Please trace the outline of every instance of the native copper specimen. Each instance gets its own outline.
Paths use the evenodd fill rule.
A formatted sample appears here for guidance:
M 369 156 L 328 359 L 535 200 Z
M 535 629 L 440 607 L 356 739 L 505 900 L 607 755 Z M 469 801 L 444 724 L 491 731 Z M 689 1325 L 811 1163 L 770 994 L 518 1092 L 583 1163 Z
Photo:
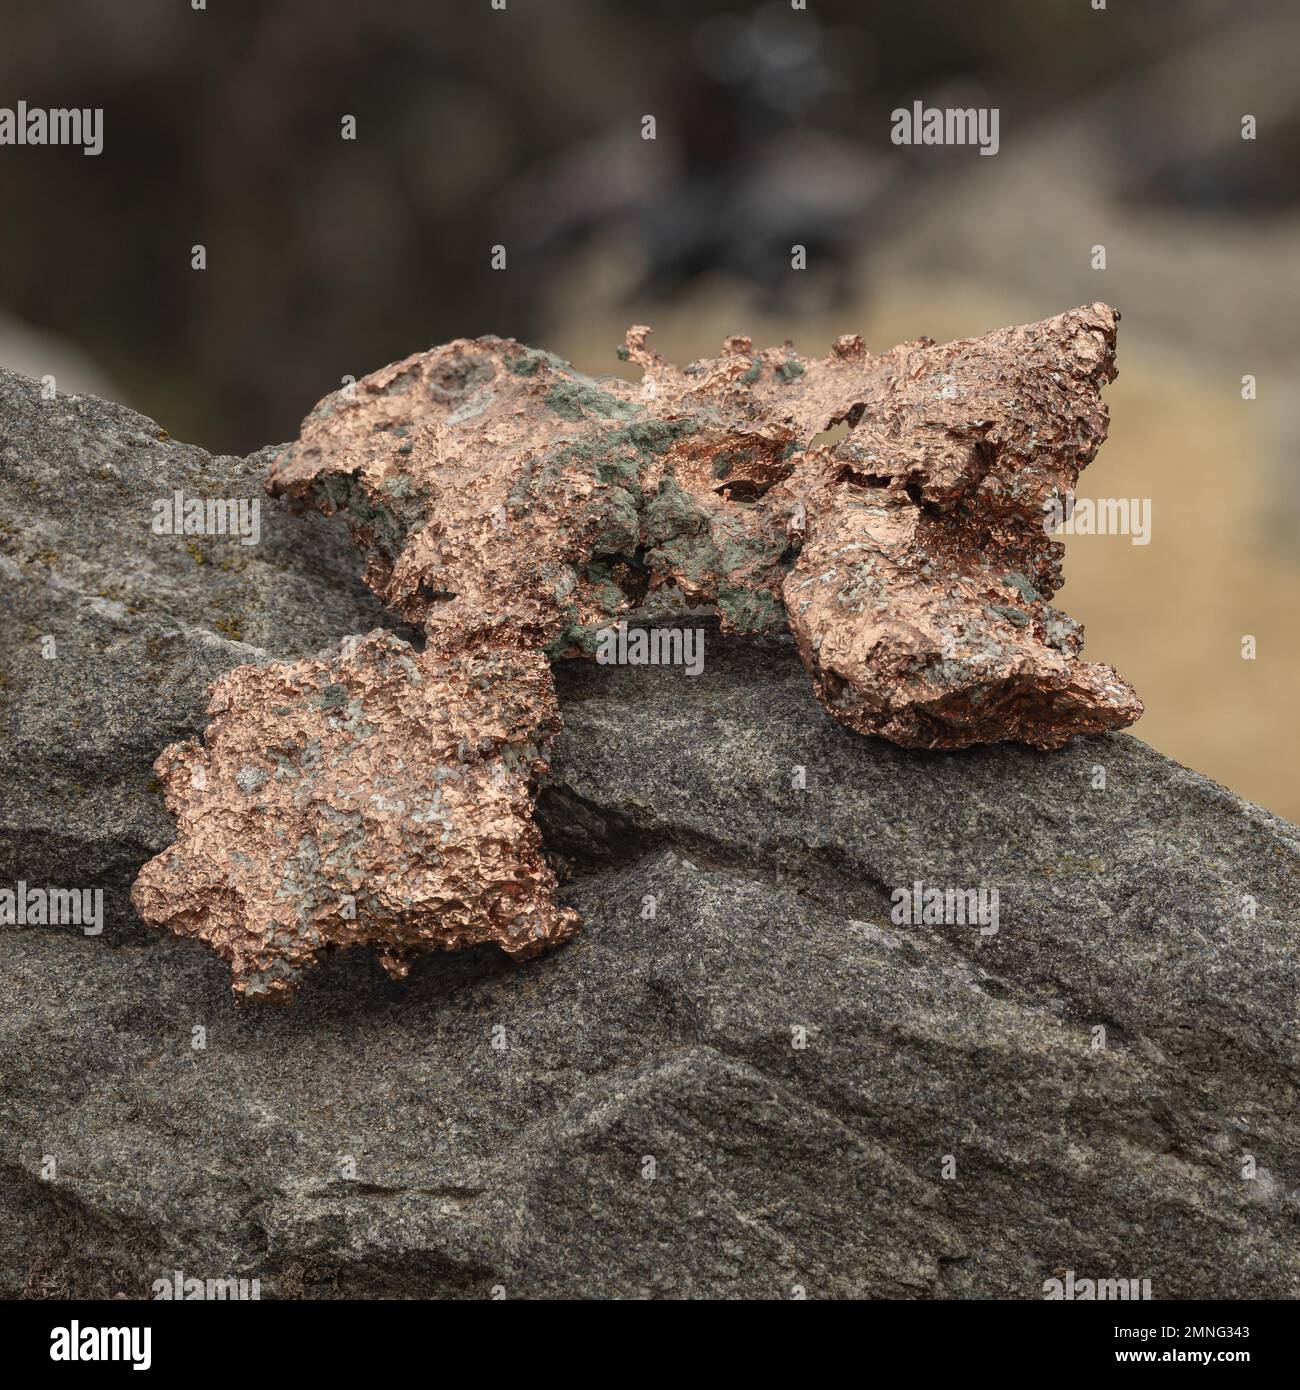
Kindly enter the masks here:
M 207 753 L 192 743 L 168 749 L 157 763 L 180 821 L 178 843 L 144 869 L 134 895 L 142 916 L 208 940 L 231 961 L 239 993 L 281 998 L 322 945 L 370 941 L 399 973 L 415 951 L 493 940 L 521 955 L 572 935 L 577 921 L 556 908 L 531 817 L 531 786 L 559 720 L 546 657 L 592 655 L 603 630 L 659 599 L 717 608 L 724 632 L 792 631 L 821 703 L 845 725 L 910 747 L 951 749 L 1006 738 L 1054 749 L 1074 735 L 1125 727 L 1143 711 L 1132 689 L 1110 667 L 1081 662 L 1082 630 L 1048 602 L 1060 584 L 1061 545 L 1051 539 L 1044 515 L 1064 503 L 1107 433 L 1100 388 L 1114 378 L 1115 311 L 1098 302 L 1046 321 L 940 346 L 924 338 L 873 357 L 858 337 L 841 337 L 823 360 L 728 338 L 721 357 L 677 369 L 647 347 L 648 328 L 631 328 L 620 354 L 643 369 L 640 382 L 588 378 L 557 357 L 494 337 L 458 341 L 391 365 L 322 401 L 271 469 L 270 492 L 344 514 L 367 559 L 366 581 L 385 602 L 427 635 L 422 655 L 376 633 L 310 663 L 238 668 L 215 687 Z M 355 919 L 339 916 L 339 895 L 355 899 Z M 840 424 L 849 428 L 836 443 L 817 439 Z
M 533 821 L 532 779 L 545 767 L 542 749 L 560 726 L 549 666 L 540 652 L 470 651 L 447 657 L 418 652 L 392 634 L 376 630 L 303 662 L 238 666 L 214 685 L 204 744 L 191 740 L 169 746 L 155 764 L 178 824 L 178 842 L 146 864 L 132 891 L 142 917 L 208 943 L 230 964 L 239 999 L 285 1000 L 323 947 L 371 944 L 388 973 L 401 978 L 419 951 L 494 942 L 513 957 L 527 958 L 575 933 L 577 914 L 555 906 L 555 878 L 540 856 L 541 835 Z

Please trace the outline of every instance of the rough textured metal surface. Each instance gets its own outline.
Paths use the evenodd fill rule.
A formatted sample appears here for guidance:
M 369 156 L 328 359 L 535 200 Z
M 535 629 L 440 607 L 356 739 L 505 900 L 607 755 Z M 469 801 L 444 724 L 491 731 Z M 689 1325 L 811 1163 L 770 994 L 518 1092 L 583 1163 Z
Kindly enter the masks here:
M 395 363 L 322 402 L 271 467 L 269 491 L 344 515 L 367 556 L 366 579 L 379 598 L 425 632 L 427 651 L 401 653 L 378 635 L 294 668 L 241 667 L 216 689 L 206 754 L 195 744 L 167 750 L 157 764 L 178 819 L 178 843 L 143 871 L 133 898 L 144 919 L 204 938 L 229 961 L 242 999 L 285 999 L 324 946 L 372 943 L 390 971 L 404 973 L 414 952 L 494 940 L 515 956 L 571 936 L 578 920 L 557 908 L 531 817 L 531 784 L 558 724 L 547 659 L 593 653 L 602 631 L 643 603 L 669 600 L 716 607 L 725 633 L 792 632 L 821 703 L 848 727 L 910 746 L 945 749 L 1013 738 L 1044 748 L 1132 722 L 1142 706 L 1111 668 L 1080 662 L 1081 632 L 1046 601 L 1060 584 L 1060 546 L 1045 533 L 1045 506 L 1068 492 L 1106 434 L 1100 387 L 1114 377 L 1115 312 L 1098 303 L 1041 323 L 939 347 L 922 340 L 873 358 L 857 338 L 841 338 L 821 361 L 729 338 L 721 358 L 676 369 L 647 348 L 647 328 L 631 329 L 624 353 L 644 370 L 640 383 L 591 379 L 557 358 L 496 337 L 457 342 Z M 462 761 L 498 749 L 505 787 Z M 838 443 L 817 445 L 815 436 L 842 422 L 852 427 Z M 339 897 L 361 895 L 355 920 L 343 917 Z
M 728 339 L 722 357 L 677 369 L 647 348 L 647 328 L 630 330 L 625 354 L 644 369 L 640 383 L 585 377 L 557 357 L 493 337 L 459 341 L 389 366 L 323 401 L 272 468 L 271 491 L 344 512 L 368 555 L 367 578 L 381 598 L 450 649 L 482 641 L 546 647 L 552 655 L 591 653 L 601 630 L 652 595 L 666 591 L 718 608 L 726 632 L 793 630 L 821 702 L 849 727 L 909 746 L 950 748 L 1007 738 L 1057 748 L 1075 734 L 1125 727 L 1142 712 L 1134 692 L 1110 667 L 1080 662 L 1081 631 L 1047 602 L 1059 586 L 1061 546 L 1045 533 L 1045 505 L 1066 496 L 1106 435 L 1100 388 L 1114 377 L 1115 311 L 1096 303 L 1039 323 L 937 347 L 925 339 L 873 357 L 858 338 L 841 338 L 826 359 L 802 359 L 789 348 L 755 351 L 747 338 Z M 817 435 L 844 421 L 853 427 L 837 444 L 816 446 Z
M 541 653 L 469 652 L 447 659 L 415 650 L 393 634 L 375 630 L 308 661 L 239 666 L 215 684 L 204 739 L 170 745 L 156 763 L 177 828 L 177 842 L 143 868 L 132 896 L 144 918 L 205 942 L 228 962 L 239 999 L 285 1001 L 324 948 L 372 945 L 389 974 L 404 978 L 418 952 L 494 942 L 516 959 L 533 955 L 577 930 L 577 914 L 554 905 L 555 878 L 541 858 L 531 789 L 559 720 L 549 666 Z

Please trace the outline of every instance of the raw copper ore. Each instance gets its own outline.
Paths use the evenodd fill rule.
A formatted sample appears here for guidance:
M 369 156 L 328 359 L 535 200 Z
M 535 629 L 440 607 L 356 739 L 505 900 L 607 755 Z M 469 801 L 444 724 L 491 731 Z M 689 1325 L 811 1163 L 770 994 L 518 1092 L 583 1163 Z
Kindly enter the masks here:
M 1125 727 L 1142 712 L 1135 694 L 1111 668 L 1078 661 L 1082 631 L 1048 602 L 1059 585 L 1062 547 L 1045 532 L 1045 504 L 1064 501 L 1107 433 L 1100 388 L 1114 378 L 1115 311 L 1096 303 L 1043 322 L 940 346 L 923 339 L 873 357 L 857 337 L 841 338 L 823 360 L 730 338 L 721 357 L 677 369 L 646 347 L 647 328 L 632 328 L 624 354 L 644 370 L 640 383 L 585 377 L 557 357 L 494 337 L 464 340 L 398 362 L 323 401 L 273 467 L 270 490 L 345 513 L 368 557 L 368 582 L 387 603 L 451 649 L 483 642 L 546 648 L 551 656 L 591 654 L 600 632 L 656 591 L 679 591 L 688 601 L 716 606 L 727 632 L 792 630 L 821 702 L 842 723 L 910 747 L 953 748 L 1006 738 L 1054 749 L 1074 735 Z M 820 447 L 815 438 L 841 422 L 852 427 L 841 441 Z
M 414 952 L 494 940 L 518 956 L 572 935 L 576 919 L 557 908 L 531 820 L 531 787 L 559 721 L 546 658 L 592 655 L 611 624 L 657 603 L 713 606 L 730 634 L 791 630 L 819 701 L 845 725 L 911 747 L 949 749 L 1011 738 L 1044 749 L 1132 723 L 1143 711 L 1133 689 L 1108 666 L 1081 662 L 1082 629 L 1048 602 L 1060 585 L 1062 545 L 1051 539 L 1044 515 L 1064 503 L 1107 433 L 1100 388 L 1113 379 L 1117 313 L 1099 302 L 1042 322 L 940 346 L 924 338 L 874 357 L 857 337 L 841 337 L 821 360 L 731 337 L 718 358 L 676 368 L 647 347 L 648 328 L 634 326 L 619 354 L 643 369 L 639 382 L 587 377 L 559 358 L 495 336 L 455 342 L 391 365 L 322 401 L 272 467 L 269 491 L 347 517 L 376 595 L 427 635 L 426 652 L 402 651 L 376 633 L 313 662 L 237 669 L 215 688 L 207 753 L 193 743 L 167 749 L 157 764 L 180 820 L 178 844 L 145 867 L 134 896 L 142 916 L 208 940 L 232 963 L 238 994 L 283 998 L 321 946 L 369 941 L 398 973 Z M 339 893 L 357 897 L 355 921 L 338 916 Z M 243 790 L 254 770 L 276 794 Z
M 208 943 L 229 963 L 239 1001 L 288 999 L 322 948 L 372 944 L 384 968 L 400 979 L 418 952 L 494 942 L 514 958 L 527 958 L 575 933 L 577 914 L 554 903 L 555 879 L 542 857 L 531 788 L 559 719 L 549 667 L 540 652 L 419 653 L 393 634 L 375 630 L 307 661 L 238 666 L 214 686 L 204 740 L 172 744 L 155 763 L 178 826 L 178 842 L 146 864 L 133 888 L 133 901 L 144 918 Z

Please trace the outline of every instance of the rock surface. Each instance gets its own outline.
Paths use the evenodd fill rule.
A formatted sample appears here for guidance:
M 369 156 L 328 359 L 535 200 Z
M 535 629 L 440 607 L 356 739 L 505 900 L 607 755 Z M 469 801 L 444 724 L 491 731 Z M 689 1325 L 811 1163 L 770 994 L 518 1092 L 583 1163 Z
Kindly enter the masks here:
M 396 984 L 365 950 L 333 955 L 306 982 L 292 1011 L 236 1011 L 222 962 L 198 944 L 143 927 L 129 910 L 131 878 L 175 833 L 150 770 L 161 746 L 202 728 L 208 683 L 259 653 L 298 657 L 387 621 L 355 579 L 349 548 L 331 524 L 264 504 L 262 543 L 148 535 L 149 503 L 174 488 L 253 498 L 270 452 L 240 462 L 164 441 L 151 421 L 89 397 L 41 402 L 34 382 L 0 373 L 0 568 L 5 590 L 0 881 L 105 888 L 105 930 L 0 927 L 0 1294 L 148 1297 L 155 1278 L 260 1278 L 263 1296 L 510 1297 L 1040 1297 L 1049 1277 L 1149 1278 L 1154 1297 L 1294 1297 L 1300 1292 L 1297 1062 L 1299 831 L 1121 734 L 1082 739 L 1053 755 L 1005 745 L 949 754 L 910 752 L 850 733 L 818 708 L 789 639 L 707 639 L 704 672 L 562 664 L 556 675 L 565 720 L 539 814 L 570 904 L 588 924 L 579 940 L 520 967 L 491 947 L 422 959 Z M 999 888 L 999 930 L 891 922 L 891 891 L 914 883 Z

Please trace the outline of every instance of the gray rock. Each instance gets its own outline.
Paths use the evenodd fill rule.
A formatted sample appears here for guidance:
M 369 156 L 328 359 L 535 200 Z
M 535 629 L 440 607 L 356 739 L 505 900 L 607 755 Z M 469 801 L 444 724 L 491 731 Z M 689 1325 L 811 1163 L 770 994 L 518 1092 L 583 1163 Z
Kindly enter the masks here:
M 424 959 L 397 985 L 363 952 L 328 959 L 287 1011 L 235 1011 L 224 966 L 200 947 L 143 928 L 125 898 L 137 866 L 172 837 L 149 767 L 165 742 L 203 727 L 206 683 L 257 654 L 297 655 L 385 621 L 356 581 L 354 557 L 331 524 L 263 504 L 262 544 L 199 538 L 207 563 L 148 529 L 149 501 L 171 489 L 255 497 L 266 454 L 240 461 L 161 441 L 151 421 L 86 397 L 41 403 L 31 382 L 0 375 L 0 567 L 17 616 L 6 625 L 0 881 L 105 888 L 106 930 L 1 927 L 0 1293 L 144 1296 L 175 1268 L 194 1278 L 257 1277 L 268 1296 L 507 1297 L 1041 1297 L 1050 1277 L 1148 1278 L 1155 1298 L 1297 1296 L 1297 904 L 1300 831 L 1123 735 L 1079 741 L 1057 755 L 1006 747 L 927 755 L 856 737 L 820 711 L 788 642 L 725 642 L 710 628 L 704 672 L 569 665 L 558 671 L 566 721 L 540 815 L 586 931 L 572 946 L 518 968 L 491 950 Z M 892 921 L 892 892 L 917 882 L 998 890 L 998 930 Z M 41 660 L 41 635 L 55 635 L 58 657 Z
M 274 447 L 240 461 L 169 441 L 157 424 L 125 408 L 83 395 L 42 400 L 37 382 L 0 369 L 0 576 L 7 610 L 0 628 L 0 779 L 7 793 L 0 809 L 0 883 L 94 884 L 104 888 L 109 932 L 145 934 L 125 896 L 141 862 L 174 839 L 174 826 L 151 787 L 153 761 L 163 746 L 204 727 L 207 687 L 221 672 L 261 656 L 298 656 L 388 621 L 359 578 L 359 562 L 338 519 L 291 515 L 261 491 Z M 246 546 L 235 536 L 155 535 L 153 502 L 172 497 L 177 488 L 186 496 L 259 501 L 261 538 Z

